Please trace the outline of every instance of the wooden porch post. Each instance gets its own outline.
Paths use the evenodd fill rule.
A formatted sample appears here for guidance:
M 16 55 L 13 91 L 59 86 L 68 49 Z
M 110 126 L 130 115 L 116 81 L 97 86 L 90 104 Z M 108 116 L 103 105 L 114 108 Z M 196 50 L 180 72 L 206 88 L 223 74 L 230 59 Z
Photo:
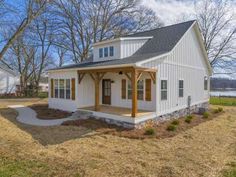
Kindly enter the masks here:
M 136 117 L 137 113 L 137 72 L 135 68 L 132 70 L 131 76 L 132 88 L 132 117 Z
M 96 73 L 95 76 L 95 111 L 99 111 L 100 110 L 99 103 L 99 91 L 100 93 L 99 88 L 99 84 L 100 82 L 99 77 L 99 73 Z

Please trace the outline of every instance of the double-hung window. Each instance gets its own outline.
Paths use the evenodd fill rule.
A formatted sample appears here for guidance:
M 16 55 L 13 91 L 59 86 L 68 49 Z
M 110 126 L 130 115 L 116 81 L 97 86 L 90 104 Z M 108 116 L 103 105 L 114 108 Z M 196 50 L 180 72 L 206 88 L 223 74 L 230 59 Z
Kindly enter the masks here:
M 161 100 L 167 100 L 167 80 L 161 80 Z
M 59 92 L 58 88 L 59 84 L 58 86 L 58 79 L 55 79 L 54 82 L 54 90 L 55 98 L 58 98 L 58 90 Z
M 108 57 L 108 47 L 105 47 L 104 50 L 104 57 Z
M 102 58 L 103 56 L 103 48 L 99 48 L 99 58 Z
M 144 81 L 143 80 L 139 80 L 137 84 L 137 99 L 139 100 L 143 100 L 144 96 Z M 132 99 L 132 88 L 131 81 L 129 81 L 128 84 L 128 99 Z
M 206 75 L 204 78 L 204 90 L 208 90 L 208 77 Z
M 64 79 L 60 79 L 59 82 L 59 90 L 60 98 L 64 99 L 65 97 L 65 90 Z
M 66 99 L 70 99 L 71 94 L 70 91 L 71 93 L 70 83 L 70 79 L 66 79 Z
M 109 52 L 111 57 L 114 56 L 114 47 L 112 46 L 109 47 Z
M 184 95 L 184 81 L 183 80 L 179 80 L 179 97 L 183 97 Z

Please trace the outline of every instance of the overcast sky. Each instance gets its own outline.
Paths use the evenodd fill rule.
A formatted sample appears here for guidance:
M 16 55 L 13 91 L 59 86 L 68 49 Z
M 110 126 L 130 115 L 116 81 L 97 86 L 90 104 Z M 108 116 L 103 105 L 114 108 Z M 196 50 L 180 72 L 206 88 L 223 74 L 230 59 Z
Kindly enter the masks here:
M 164 25 L 168 25 L 184 21 L 191 20 L 195 19 L 195 4 L 198 0 L 142 0 L 142 4 L 149 8 L 153 10 L 159 18 L 164 24 Z M 234 18 L 235 20 L 233 24 L 231 25 L 236 25 L 236 0 L 232 0 L 230 6 L 230 13 L 234 13 L 235 14 Z M 217 77 L 219 77 L 236 78 L 236 74 L 231 75 L 227 75 L 223 74 L 221 75 L 217 75 Z M 221 70 L 219 70 L 218 68 L 217 72 L 226 72 Z M 234 69 L 236 70 L 236 62 L 235 60 L 235 65 Z M 235 40 L 235 44 L 236 46 L 236 42 Z

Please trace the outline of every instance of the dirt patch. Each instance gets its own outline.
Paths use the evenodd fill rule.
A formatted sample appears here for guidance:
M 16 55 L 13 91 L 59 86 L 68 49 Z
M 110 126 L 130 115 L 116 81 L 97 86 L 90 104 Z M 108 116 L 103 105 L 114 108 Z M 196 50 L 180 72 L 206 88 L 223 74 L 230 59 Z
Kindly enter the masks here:
M 112 125 L 100 120 L 89 118 L 91 119 L 79 120 L 67 121 L 62 124 L 62 125 L 69 126 L 80 126 L 97 131 L 97 132 L 117 136 L 134 139 L 138 139 L 155 138 L 159 139 L 172 137 L 180 133 L 198 125 L 204 122 L 209 121 L 217 117 L 223 113 L 214 113 L 215 109 L 210 112 L 208 118 L 204 118 L 203 115 L 195 114 L 193 114 L 190 121 L 186 122 L 187 117 L 183 117 L 176 120 L 172 120 L 163 122 L 158 124 L 159 125 L 152 124 L 148 125 L 148 123 L 145 128 L 139 129 L 128 129 L 114 125 Z M 169 130 L 168 129 L 169 126 L 173 127 L 173 129 Z
M 52 109 L 48 107 L 48 104 L 34 104 L 29 107 L 36 111 L 37 115 L 38 118 L 40 119 L 47 120 L 56 119 L 60 119 L 68 117 L 72 115 L 72 113 L 70 112 L 60 110 L 56 109 Z

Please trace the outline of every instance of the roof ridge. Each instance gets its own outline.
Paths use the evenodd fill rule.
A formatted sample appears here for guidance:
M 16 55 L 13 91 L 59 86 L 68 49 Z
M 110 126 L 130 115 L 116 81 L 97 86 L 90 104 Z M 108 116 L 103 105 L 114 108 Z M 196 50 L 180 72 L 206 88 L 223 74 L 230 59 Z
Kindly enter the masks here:
M 129 34 L 125 36 L 121 36 L 124 37 L 126 37 L 131 36 L 137 34 L 148 32 L 153 31 L 160 29 L 162 29 L 174 26 L 178 25 L 182 25 L 183 24 L 192 22 L 192 23 L 198 20 L 190 20 L 188 21 L 187 21 L 179 23 L 169 25 L 161 27 L 159 27 L 152 29 L 144 31 L 137 32 L 135 33 Z

